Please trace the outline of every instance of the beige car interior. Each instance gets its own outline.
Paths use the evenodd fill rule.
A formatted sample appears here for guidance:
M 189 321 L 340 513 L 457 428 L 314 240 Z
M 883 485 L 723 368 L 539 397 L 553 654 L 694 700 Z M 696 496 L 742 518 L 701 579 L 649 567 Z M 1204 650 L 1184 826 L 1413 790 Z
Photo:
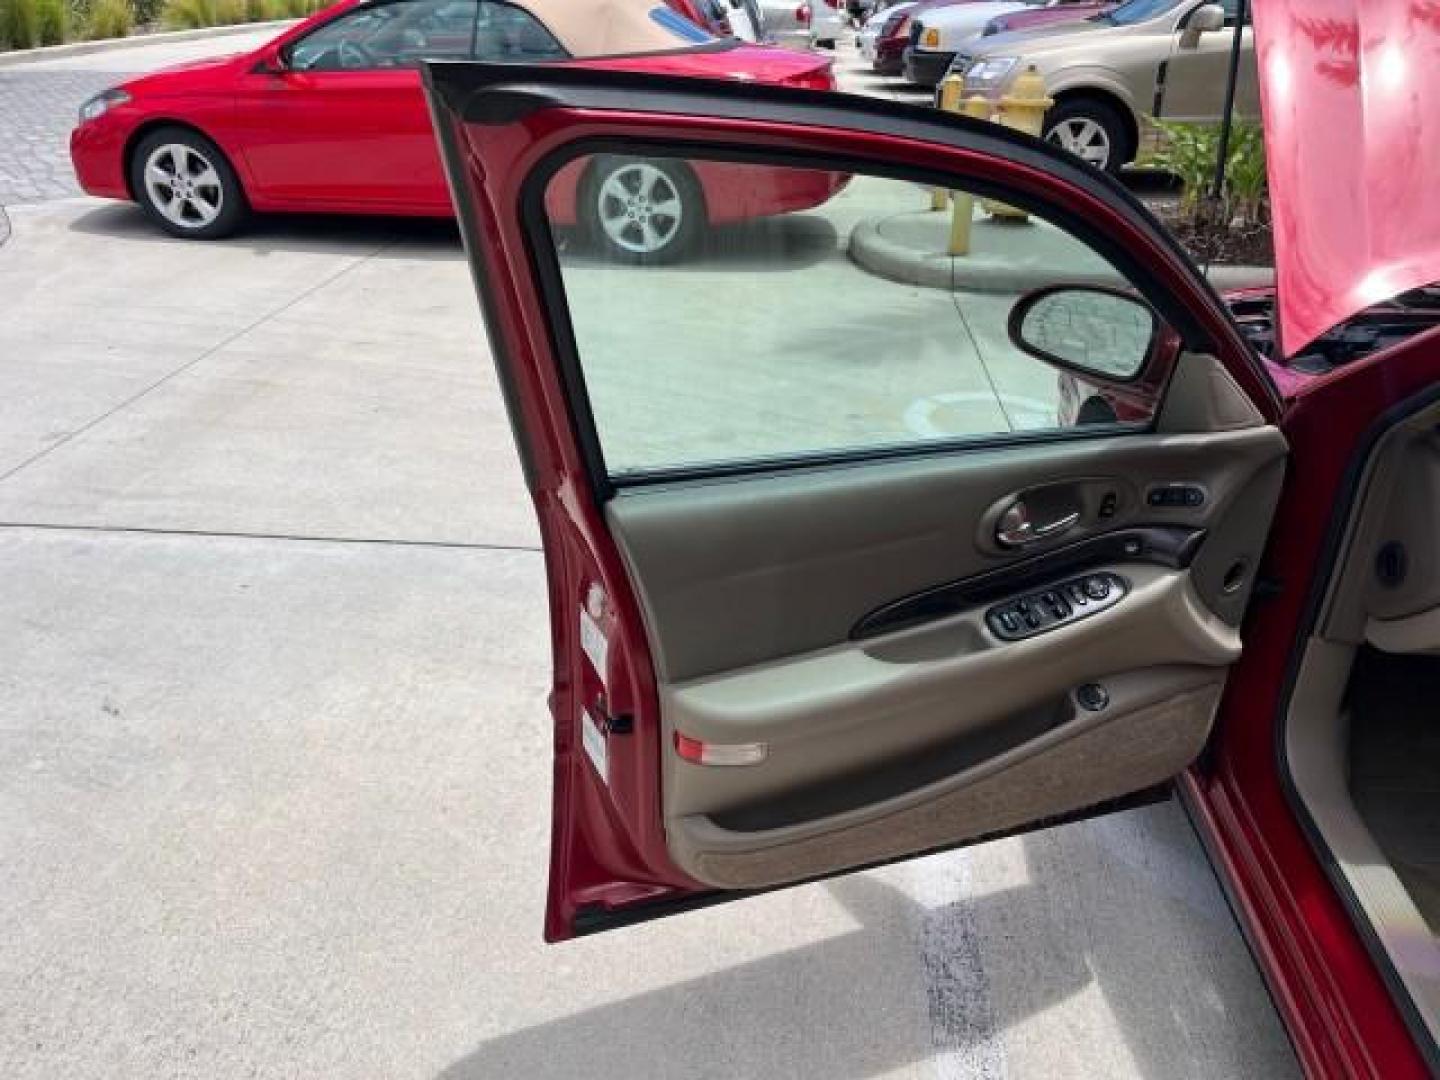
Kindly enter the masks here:
M 1440 499 L 1440 407 L 1429 407 L 1387 432 L 1370 456 L 1316 630 L 1308 643 L 1286 721 L 1286 747 L 1294 784 L 1332 859 L 1431 1034 L 1440 1037 L 1440 785 Z
M 669 849 L 677 863 L 701 882 L 728 889 L 768 887 L 974 839 L 1091 807 L 1160 784 L 1192 762 L 1206 740 L 1229 667 L 1240 652 L 1239 626 L 1283 477 L 1287 449 L 1212 357 L 1183 355 L 1152 430 L 622 490 L 608 505 L 609 520 L 640 593 L 657 670 L 665 733 L 663 799 Z M 746 764 L 698 764 L 674 751 L 674 735 L 739 751 Z M 1029 613 L 1052 603 L 1045 595 L 1071 596 L 1068 615 L 1032 633 L 1019 620 L 1016 599 L 1033 598 Z M 1017 501 L 1037 517 L 1031 542 L 1006 547 L 999 538 Z M 1191 505 L 1157 503 L 1159 489 L 1199 493 Z M 1010 635 L 997 620 L 1008 610 L 1018 631 Z

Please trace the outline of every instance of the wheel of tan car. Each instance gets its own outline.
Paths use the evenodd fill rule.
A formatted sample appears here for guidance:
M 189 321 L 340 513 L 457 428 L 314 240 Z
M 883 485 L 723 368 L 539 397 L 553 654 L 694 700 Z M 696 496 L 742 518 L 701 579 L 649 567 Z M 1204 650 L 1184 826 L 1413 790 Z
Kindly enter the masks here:
M 1117 111 L 1106 103 L 1094 100 L 1079 99 L 1060 102 L 1047 113 L 1044 131 L 1044 138 L 1100 170 L 1116 173 L 1130 157 L 1129 139 L 1125 124 Z
M 669 262 L 681 257 L 695 244 L 704 222 L 706 212 L 701 187 L 686 163 L 664 159 L 604 158 L 598 159 L 582 188 L 581 220 L 587 226 L 597 246 L 610 258 L 629 263 L 654 264 Z
M 241 182 L 222 151 L 213 142 L 191 129 L 167 126 L 147 134 L 134 149 L 129 165 L 132 191 L 140 205 L 155 222 L 172 235 L 196 239 L 216 239 L 232 233 L 249 213 Z

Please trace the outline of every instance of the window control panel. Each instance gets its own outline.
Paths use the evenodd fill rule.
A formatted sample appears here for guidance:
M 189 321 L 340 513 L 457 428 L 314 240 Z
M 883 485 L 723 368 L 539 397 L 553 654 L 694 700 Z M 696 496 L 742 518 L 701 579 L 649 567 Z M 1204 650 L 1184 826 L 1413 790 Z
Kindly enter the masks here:
M 986 614 L 986 623 L 996 636 L 1007 641 L 1021 640 L 1079 620 L 1116 604 L 1128 590 L 1128 584 L 1118 575 L 1107 572 L 1097 572 L 1078 577 L 994 606 Z

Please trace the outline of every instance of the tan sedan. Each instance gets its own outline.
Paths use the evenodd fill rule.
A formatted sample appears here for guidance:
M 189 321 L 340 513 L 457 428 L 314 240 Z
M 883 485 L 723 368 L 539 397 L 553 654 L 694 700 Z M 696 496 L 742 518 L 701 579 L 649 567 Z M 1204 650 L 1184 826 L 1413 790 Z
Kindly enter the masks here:
M 1221 115 L 1238 0 L 1213 3 L 1196 0 L 1129 0 L 1113 10 L 1082 21 L 978 39 L 957 54 L 950 72 L 964 74 L 966 95 L 979 94 L 996 101 L 1007 93 L 1016 78 L 1032 64 L 1044 75 L 1047 92 L 1056 102 L 1046 116 L 1044 136 L 1100 169 L 1114 172 L 1135 158 L 1156 136 L 1150 117 L 1193 122 L 1218 122 Z M 1258 88 L 1251 27 L 1242 29 L 1242 58 L 1236 98 L 1238 116 L 1258 117 Z

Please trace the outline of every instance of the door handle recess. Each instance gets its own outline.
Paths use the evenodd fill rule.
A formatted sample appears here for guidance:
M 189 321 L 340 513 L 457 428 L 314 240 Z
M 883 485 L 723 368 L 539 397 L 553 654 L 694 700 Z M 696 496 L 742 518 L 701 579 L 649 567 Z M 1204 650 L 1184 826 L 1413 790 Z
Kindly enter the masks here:
M 1001 546 L 1010 548 L 1021 547 L 1063 534 L 1079 522 L 1081 515 L 1078 510 L 1046 523 L 1037 525 L 1031 520 L 1028 510 L 1023 502 L 1017 501 L 1006 510 L 999 520 L 996 531 L 996 539 Z

